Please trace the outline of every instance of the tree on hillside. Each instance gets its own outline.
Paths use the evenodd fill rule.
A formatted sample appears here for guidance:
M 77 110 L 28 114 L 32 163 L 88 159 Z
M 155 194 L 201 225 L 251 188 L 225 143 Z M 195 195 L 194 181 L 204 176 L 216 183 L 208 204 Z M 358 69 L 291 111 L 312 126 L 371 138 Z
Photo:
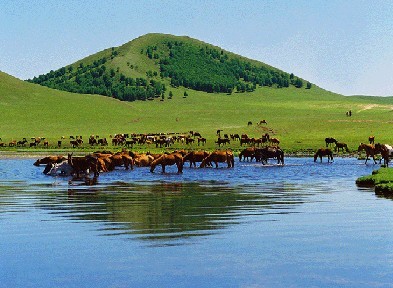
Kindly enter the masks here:
M 295 87 L 298 88 L 302 88 L 303 86 L 303 81 L 301 79 L 297 78 L 295 81 Z

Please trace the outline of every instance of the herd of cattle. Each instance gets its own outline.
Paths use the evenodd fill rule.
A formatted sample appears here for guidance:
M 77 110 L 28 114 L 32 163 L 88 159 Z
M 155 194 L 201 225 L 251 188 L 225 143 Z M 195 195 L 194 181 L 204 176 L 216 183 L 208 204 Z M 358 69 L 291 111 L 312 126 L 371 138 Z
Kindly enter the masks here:
M 128 148 L 133 148 L 134 145 L 154 145 L 158 148 L 166 147 L 170 147 L 176 143 L 191 146 L 195 144 L 199 146 L 204 146 L 208 140 L 204 137 L 202 137 L 201 133 L 194 131 L 190 131 L 186 133 L 170 133 L 128 134 L 130 133 L 109 135 L 109 140 L 105 137 L 101 137 L 97 135 L 90 135 L 85 144 L 83 136 L 74 136 L 72 135 L 68 137 L 62 136 L 60 140 L 57 140 L 57 143 L 49 143 L 45 137 L 31 137 L 29 141 L 25 137 L 20 140 L 12 140 L 6 144 L 0 137 L 0 147 L 42 147 L 46 148 L 53 147 L 63 148 L 70 147 L 74 148 L 86 146 L 87 145 L 91 147 L 95 146 L 99 146 L 103 147 L 111 145 L 117 147 L 122 146 Z M 280 143 L 279 139 L 272 137 L 267 133 L 258 138 L 250 137 L 246 134 L 225 134 L 221 135 L 223 130 L 219 129 L 216 133 L 217 137 L 215 144 L 219 147 L 229 144 L 233 141 L 238 141 L 241 145 L 260 146 L 266 144 L 278 145 Z
M 75 156 L 69 153 L 67 158 L 62 156 L 48 156 L 38 160 L 33 164 L 36 166 L 45 165 L 44 174 L 54 176 L 62 175 L 63 176 L 74 176 L 78 178 L 92 174 L 96 177 L 101 173 L 113 171 L 117 167 L 123 167 L 127 170 L 135 167 L 150 167 L 150 172 L 154 172 L 156 166 L 161 165 L 163 174 L 165 171 L 165 167 L 169 165 L 177 165 L 177 173 L 182 173 L 184 164 L 189 161 L 190 168 L 197 167 L 198 162 L 200 168 L 213 167 L 218 168 L 219 163 L 226 163 L 228 168 L 233 168 L 235 163 L 233 151 L 229 149 L 223 150 L 217 150 L 211 153 L 204 151 L 190 151 L 180 150 L 169 153 L 156 154 L 146 153 L 137 153 L 123 149 L 121 152 L 113 153 L 109 151 L 99 151 L 83 156 Z M 239 157 L 239 161 L 251 161 L 254 159 L 266 165 L 269 159 L 275 158 L 278 164 L 284 164 L 284 152 L 278 147 L 267 146 L 262 148 L 249 147 L 240 152 Z

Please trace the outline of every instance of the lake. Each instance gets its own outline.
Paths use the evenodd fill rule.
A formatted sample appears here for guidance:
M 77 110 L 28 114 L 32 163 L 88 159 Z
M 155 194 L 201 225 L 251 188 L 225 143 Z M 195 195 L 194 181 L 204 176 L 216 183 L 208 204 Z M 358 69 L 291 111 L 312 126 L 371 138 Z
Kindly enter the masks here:
M 89 186 L 66 178 L 46 176 L 42 172 L 45 167 L 33 167 L 33 159 L 0 159 L 0 287 L 268 287 L 393 287 L 393 201 L 375 195 L 372 189 L 358 189 L 354 182 L 359 176 L 368 175 L 380 165 L 366 165 L 354 158 L 336 158 L 333 164 L 315 162 L 310 158 L 286 158 L 286 166 L 264 165 L 259 163 L 235 162 L 235 169 L 196 169 L 185 166 L 183 175 L 177 175 L 175 166 L 168 168 L 164 176 L 158 166 L 153 174 L 146 168 L 136 168 L 131 171 L 120 169 L 99 176 L 97 185 Z

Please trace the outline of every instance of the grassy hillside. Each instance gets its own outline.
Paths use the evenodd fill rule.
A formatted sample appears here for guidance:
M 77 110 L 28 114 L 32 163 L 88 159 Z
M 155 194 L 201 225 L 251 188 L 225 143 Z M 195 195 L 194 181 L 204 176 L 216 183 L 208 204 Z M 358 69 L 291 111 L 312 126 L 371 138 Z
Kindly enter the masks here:
M 215 148 L 216 129 L 223 129 L 223 133 L 247 133 L 251 137 L 259 137 L 266 132 L 281 139 L 281 147 L 287 150 L 302 149 L 315 149 L 324 145 L 324 137 L 334 137 L 340 141 L 348 143 L 351 150 L 356 148 L 359 142 L 366 142 L 369 135 L 376 135 L 376 142 L 393 143 L 392 119 L 393 99 L 380 97 L 346 97 L 325 91 L 317 87 L 310 89 L 299 89 L 292 87 L 285 89 L 277 89 L 266 87 L 258 87 L 255 92 L 247 93 L 217 94 L 188 90 L 189 97 L 183 98 L 184 88 L 173 88 L 173 99 L 126 102 L 102 96 L 92 95 L 82 95 L 54 90 L 19 80 L 0 72 L 0 111 L 2 118 L 0 125 L 0 136 L 4 142 L 37 136 L 46 137 L 52 142 L 57 141 L 61 136 L 82 135 L 86 138 L 91 134 L 97 134 L 104 137 L 117 133 L 183 132 L 191 130 L 197 131 L 208 139 L 207 148 Z M 268 125 L 256 125 L 262 119 L 267 121 Z M 238 149 L 239 143 L 231 143 L 231 148 Z M 345 112 L 352 109 L 352 117 L 347 117 Z M 252 121 L 254 125 L 248 126 L 247 121 Z
M 293 86 L 300 88 L 304 86 L 311 87 L 311 83 L 303 83 L 302 79 L 260 62 L 248 59 L 203 42 L 186 37 L 160 34 L 147 34 L 119 47 L 113 47 L 90 56 L 75 63 L 29 80 L 31 82 L 52 88 L 71 92 L 104 95 L 127 101 L 144 100 L 149 98 L 169 96 L 170 90 L 174 87 L 180 86 L 194 90 L 214 93 L 252 92 L 259 86 L 282 88 Z

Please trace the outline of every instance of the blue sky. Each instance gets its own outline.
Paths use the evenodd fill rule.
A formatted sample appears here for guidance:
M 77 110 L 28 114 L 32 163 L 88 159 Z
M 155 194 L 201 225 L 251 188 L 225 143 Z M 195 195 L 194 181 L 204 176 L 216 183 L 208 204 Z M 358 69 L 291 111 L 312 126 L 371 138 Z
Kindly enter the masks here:
M 370 95 L 393 96 L 393 1 L 233 1 L 102 1 L 98 0 L 92 1 L 16 1 L 0 0 L 0 70 L 22 79 L 30 78 L 67 65 L 89 55 L 109 47 L 121 45 L 137 37 L 152 32 L 185 35 L 219 46 L 225 49 L 266 63 L 306 79 L 325 89 L 346 95 Z

